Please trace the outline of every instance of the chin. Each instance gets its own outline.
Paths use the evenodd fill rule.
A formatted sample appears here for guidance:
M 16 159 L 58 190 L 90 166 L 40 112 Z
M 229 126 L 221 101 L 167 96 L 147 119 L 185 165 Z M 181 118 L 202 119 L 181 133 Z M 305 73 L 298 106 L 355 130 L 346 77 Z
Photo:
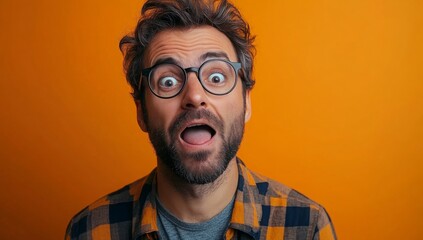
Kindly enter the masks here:
M 209 154 L 196 154 L 196 158 L 185 158 L 185 160 L 190 159 L 187 161 L 173 164 L 173 169 L 172 170 L 175 174 L 186 182 L 192 184 L 205 184 L 214 182 L 217 179 L 224 173 L 227 168 L 230 161 L 228 161 L 223 158 L 212 158 Z

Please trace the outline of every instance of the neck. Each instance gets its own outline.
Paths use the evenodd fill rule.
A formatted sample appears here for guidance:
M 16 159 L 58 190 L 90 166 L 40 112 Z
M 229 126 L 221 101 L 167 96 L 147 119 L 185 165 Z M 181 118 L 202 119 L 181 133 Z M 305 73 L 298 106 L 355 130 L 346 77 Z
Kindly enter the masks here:
M 158 163 L 157 172 L 157 187 L 158 197 L 162 205 L 175 216 L 182 221 L 192 223 L 205 221 L 210 219 L 223 210 L 230 202 L 232 200 L 236 190 L 238 181 L 238 170 L 235 157 L 230 162 L 224 173 L 220 176 L 214 182 L 206 184 L 190 184 L 185 182 L 175 175 L 166 167 Z

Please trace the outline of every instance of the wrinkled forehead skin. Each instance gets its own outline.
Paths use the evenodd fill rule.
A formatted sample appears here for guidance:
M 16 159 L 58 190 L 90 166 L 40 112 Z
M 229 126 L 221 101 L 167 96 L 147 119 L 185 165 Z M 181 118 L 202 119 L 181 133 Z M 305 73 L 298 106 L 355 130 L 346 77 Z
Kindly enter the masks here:
M 183 67 L 200 66 L 206 59 L 205 53 L 219 53 L 226 56 L 227 60 L 233 61 L 237 61 L 237 57 L 235 49 L 233 45 L 226 35 L 211 26 L 199 26 L 199 27 L 175 29 L 167 29 L 158 33 L 155 35 L 147 48 L 143 61 L 145 67 L 151 67 L 161 59 L 172 58 Z

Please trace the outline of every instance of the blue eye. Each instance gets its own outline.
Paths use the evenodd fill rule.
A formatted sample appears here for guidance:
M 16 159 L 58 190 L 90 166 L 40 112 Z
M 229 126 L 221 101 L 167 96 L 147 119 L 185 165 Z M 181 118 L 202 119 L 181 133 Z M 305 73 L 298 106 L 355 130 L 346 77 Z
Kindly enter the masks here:
M 220 84 L 224 82 L 225 82 L 225 76 L 223 74 L 219 73 L 215 73 L 211 74 L 208 78 L 208 81 L 213 84 Z
M 174 88 L 178 83 L 177 79 L 176 79 L 173 77 L 165 77 L 160 79 L 159 80 L 159 86 L 165 88 Z

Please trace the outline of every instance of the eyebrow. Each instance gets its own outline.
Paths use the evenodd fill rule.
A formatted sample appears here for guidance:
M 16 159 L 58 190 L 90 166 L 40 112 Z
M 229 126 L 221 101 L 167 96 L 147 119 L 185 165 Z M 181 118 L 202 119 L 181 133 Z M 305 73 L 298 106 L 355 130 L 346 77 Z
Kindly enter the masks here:
M 224 52 L 209 52 L 202 54 L 199 58 L 200 62 L 204 62 L 205 60 L 219 58 L 221 59 L 222 58 L 229 61 L 229 59 L 228 55 Z M 153 66 L 161 64 L 172 64 L 181 65 L 181 63 L 179 61 L 172 57 L 167 57 L 165 58 L 161 58 L 156 61 L 153 65 Z
M 161 58 L 156 61 L 153 65 L 154 66 L 161 64 L 174 64 L 178 65 L 180 63 L 177 60 L 171 57 L 166 57 L 168 58 Z
M 199 59 L 202 61 L 204 61 L 210 58 L 223 58 L 229 61 L 229 59 L 228 55 L 224 52 L 208 52 L 201 55 Z

